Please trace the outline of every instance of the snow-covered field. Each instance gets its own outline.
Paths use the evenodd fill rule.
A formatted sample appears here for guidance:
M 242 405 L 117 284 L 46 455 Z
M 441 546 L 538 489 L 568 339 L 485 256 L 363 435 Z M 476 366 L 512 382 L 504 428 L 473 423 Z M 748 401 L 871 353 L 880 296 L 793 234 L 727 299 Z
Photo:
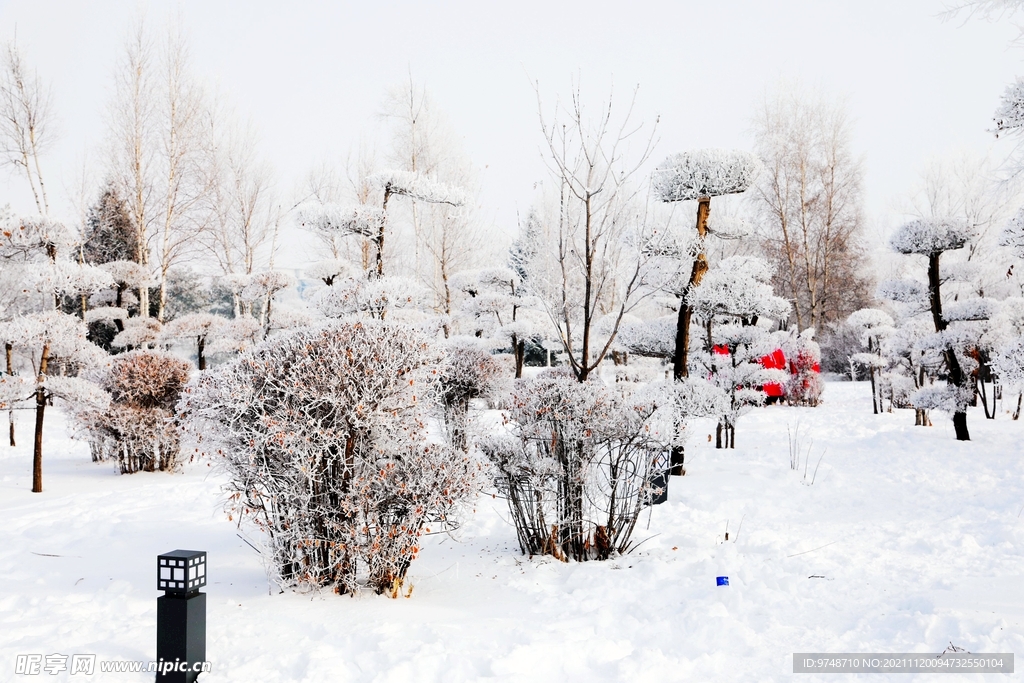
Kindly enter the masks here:
M 260 560 L 220 509 L 220 481 L 204 461 L 189 465 L 182 474 L 118 475 L 110 464 L 92 464 L 84 443 L 68 439 L 59 410 L 48 413 L 43 495 L 30 493 L 30 427 L 26 413 L 18 427 L 22 446 L 0 448 L 0 680 L 88 680 L 87 675 L 14 676 L 16 654 L 95 653 L 100 660 L 149 660 L 155 656 L 155 555 L 176 548 L 209 550 L 208 656 L 214 669 L 200 681 L 735 681 L 816 680 L 815 674 L 792 675 L 792 652 L 939 652 L 951 643 L 974 652 L 1024 652 L 1024 425 L 1003 413 L 993 422 L 971 409 L 971 443 L 956 443 L 949 420 L 936 413 L 933 428 L 914 427 L 912 410 L 872 416 L 869 389 L 862 383 L 830 383 L 821 408 L 762 407 L 739 420 L 735 451 L 715 451 L 707 441 L 712 425 L 694 423 L 686 477 L 672 480 L 669 503 L 655 508 L 638 533 L 647 540 L 632 554 L 612 561 L 571 564 L 520 556 L 501 501 L 483 498 L 456 537 L 432 536 L 410 573 L 414 591 L 410 599 L 282 592 L 268 583 Z M 798 425 L 811 454 L 808 476 L 825 449 L 814 485 L 790 469 L 786 427 Z M 153 674 L 96 674 L 91 680 L 149 681 Z M 900 681 L 934 679 L 934 675 L 894 675 Z M 729 575 L 729 587 L 716 587 L 715 576 Z M 822 680 L 854 679 L 834 674 Z

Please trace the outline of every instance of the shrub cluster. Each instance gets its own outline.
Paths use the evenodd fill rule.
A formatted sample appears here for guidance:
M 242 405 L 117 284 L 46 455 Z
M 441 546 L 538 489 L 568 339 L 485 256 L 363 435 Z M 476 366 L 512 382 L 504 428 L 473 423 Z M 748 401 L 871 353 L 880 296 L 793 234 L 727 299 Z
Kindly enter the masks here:
M 190 364 L 167 353 L 151 351 L 134 351 L 113 357 L 111 366 L 100 376 L 100 385 L 111 395 L 109 406 L 101 410 L 82 408 L 75 415 L 78 424 L 86 432 L 94 461 L 116 459 L 122 474 L 143 471 L 168 471 L 176 468 L 180 451 L 179 429 L 175 417 L 175 408 L 183 388 L 188 381 L 191 368 Z

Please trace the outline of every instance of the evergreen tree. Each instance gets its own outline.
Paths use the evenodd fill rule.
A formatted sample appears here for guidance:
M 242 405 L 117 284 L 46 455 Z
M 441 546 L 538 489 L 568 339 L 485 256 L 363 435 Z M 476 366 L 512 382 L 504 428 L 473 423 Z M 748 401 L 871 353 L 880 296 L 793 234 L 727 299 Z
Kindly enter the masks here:
M 140 246 L 126 205 L 113 184 L 108 184 L 97 201 L 89 210 L 85 223 L 81 256 L 84 263 L 101 264 L 116 261 L 138 261 Z

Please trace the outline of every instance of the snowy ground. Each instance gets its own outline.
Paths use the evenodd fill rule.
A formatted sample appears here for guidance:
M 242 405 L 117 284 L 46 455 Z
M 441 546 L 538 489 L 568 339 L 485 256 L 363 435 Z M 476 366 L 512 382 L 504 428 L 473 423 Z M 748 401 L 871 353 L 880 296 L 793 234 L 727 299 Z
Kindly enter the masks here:
M 818 680 L 814 674 L 792 675 L 792 652 L 938 652 L 951 643 L 973 652 L 1024 652 L 1024 455 L 1020 439 L 1024 425 L 1001 413 L 994 422 L 970 412 L 971 443 L 954 442 L 951 423 L 938 414 L 933 428 L 914 427 L 911 410 L 873 416 L 866 385 L 831 383 L 820 409 L 764 407 L 740 419 L 736 451 L 715 451 L 706 441 L 711 425 L 695 424 L 686 477 L 672 481 L 669 503 L 655 508 L 639 534 L 650 539 L 631 555 L 605 563 L 564 564 L 520 557 L 500 501 L 483 499 L 456 539 L 434 535 L 411 571 L 412 599 L 282 593 L 269 586 L 259 559 L 220 510 L 220 482 L 205 463 L 191 464 L 183 474 L 117 475 L 109 464 L 91 464 L 84 444 L 67 438 L 59 410 L 49 414 L 43 494 L 30 494 L 29 415 L 21 417 L 19 448 L 0 447 L 0 680 L 89 680 L 87 676 L 14 676 L 16 654 L 96 653 L 100 659 L 149 660 L 155 656 L 155 555 L 177 547 L 209 550 L 208 656 L 214 669 L 200 681 L 714 681 Z M 810 469 L 827 448 L 813 487 L 790 469 L 786 428 L 797 425 L 813 439 Z M 96 674 L 90 680 L 151 681 L 152 674 Z M 900 681 L 935 679 L 924 674 L 893 676 Z M 731 586 L 716 587 L 715 576 L 728 574 Z M 852 680 L 854 676 L 830 675 L 821 680 Z M 991 680 L 998 675 L 975 675 L 964 680 Z

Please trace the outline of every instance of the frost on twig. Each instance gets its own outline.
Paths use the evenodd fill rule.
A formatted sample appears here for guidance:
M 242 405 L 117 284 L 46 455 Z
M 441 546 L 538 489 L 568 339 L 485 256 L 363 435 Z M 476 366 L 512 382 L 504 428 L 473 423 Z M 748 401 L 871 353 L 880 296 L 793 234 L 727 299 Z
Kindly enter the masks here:
M 366 237 L 375 237 L 385 221 L 384 211 L 377 207 L 362 205 L 343 205 L 327 203 L 325 204 L 309 203 L 300 208 L 299 213 L 300 222 L 303 226 L 323 234 L 336 233 L 359 235 Z
M 370 178 L 369 182 L 396 195 L 406 196 L 412 199 L 429 203 L 446 204 L 456 207 L 464 205 L 466 201 L 464 194 L 459 188 L 435 181 L 419 173 L 399 170 L 389 170 L 374 175 Z

